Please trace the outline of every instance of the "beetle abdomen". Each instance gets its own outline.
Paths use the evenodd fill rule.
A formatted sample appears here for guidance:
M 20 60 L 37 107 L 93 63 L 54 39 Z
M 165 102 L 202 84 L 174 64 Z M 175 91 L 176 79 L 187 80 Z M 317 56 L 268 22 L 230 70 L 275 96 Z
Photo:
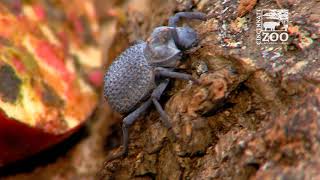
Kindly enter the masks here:
M 112 109 L 123 114 L 129 112 L 146 97 L 151 93 L 155 86 L 154 81 L 154 77 L 153 73 L 152 68 L 148 63 L 143 54 L 143 51 L 146 45 L 145 43 L 141 43 L 130 47 L 121 54 L 111 65 L 105 76 L 104 95 L 107 99 Z

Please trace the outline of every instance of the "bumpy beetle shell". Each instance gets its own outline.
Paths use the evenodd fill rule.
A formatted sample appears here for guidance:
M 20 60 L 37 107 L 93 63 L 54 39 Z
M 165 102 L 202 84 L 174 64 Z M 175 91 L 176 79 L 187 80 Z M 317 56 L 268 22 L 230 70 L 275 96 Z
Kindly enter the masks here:
M 127 113 L 131 111 L 141 102 L 150 95 L 155 86 L 154 74 L 152 68 L 148 63 L 144 55 L 143 56 L 143 51 L 146 47 L 146 43 L 141 43 L 132 46 L 125 50 L 111 65 L 105 76 L 104 91 L 104 95 L 107 99 L 109 104 L 113 110 L 123 114 Z

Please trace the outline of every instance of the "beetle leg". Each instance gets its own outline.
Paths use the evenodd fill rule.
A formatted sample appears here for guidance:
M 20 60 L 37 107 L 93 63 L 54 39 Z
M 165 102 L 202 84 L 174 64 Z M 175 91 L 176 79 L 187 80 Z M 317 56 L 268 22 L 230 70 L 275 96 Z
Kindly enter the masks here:
M 169 79 L 165 79 L 162 83 L 161 82 L 153 92 L 151 96 L 152 101 L 153 103 L 160 115 L 160 119 L 165 126 L 167 128 L 168 128 L 170 133 L 171 133 L 174 140 L 174 142 L 177 138 L 176 135 L 172 130 L 171 128 L 172 126 L 169 120 L 169 118 L 167 114 L 163 109 L 158 101 L 160 98 L 163 92 L 167 86 L 169 82 Z
M 176 27 L 178 22 L 181 18 L 192 19 L 196 19 L 204 21 L 207 19 L 207 15 L 203 13 L 199 12 L 178 12 L 180 13 L 176 13 L 173 17 L 172 15 L 169 19 L 168 26 L 172 27 Z
M 179 79 L 186 80 L 190 80 L 197 84 L 199 84 L 199 81 L 193 77 L 189 74 L 177 72 L 173 72 L 172 70 L 164 68 L 156 68 L 156 74 L 163 77 Z
M 123 148 L 124 146 L 123 154 L 126 155 L 128 151 L 128 144 L 129 140 L 128 135 L 128 129 L 131 124 L 144 112 L 148 109 L 147 108 L 151 105 L 151 99 L 149 99 L 145 102 L 138 108 L 123 119 L 122 132 L 123 130 Z
M 128 129 L 133 122 L 144 112 L 146 111 L 148 107 L 152 104 L 152 101 L 150 97 L 148 100 L 144 102 L 141 106 L 132 112 L 123 119 L 122 132 L 123 130 L 123 150 L 118 154 L 112 156 L 107 159 L 107 161 L 109 161 L 115 159 L 116 159 L 122 156 L 126 156 L 128 152 L 129 135 Z
M 166 79 L 160 83 L 153 91 L 151 95 L 151 98 L 155 98 L 155 99 L 159 100 L 162 94 L 169 83 L 169 79 Z
M 171 124 L 170 124 L 168 115 L 165 112 L 158 101 L 160 98 L 162 94 L 167 86 L 169 82 L 169 79 L 165 79 L 162 83 L 161 82 L 153 92 L 151 96 L 152 101 L 155 106 L 161 117 L 162 118 L 160 118 L 163 123 L 166 127 L 170 129 L 171 128 Z
M 160 115 L 161 118 L 160 118 L 163 123 L 165 126 L 166 127 L 169 129 L 172 127 L 170 121 L 169 123 L 169 118 L 166 112 L 165 112 L 156 98 L 152 98 L 153 103 L 155 106 Z

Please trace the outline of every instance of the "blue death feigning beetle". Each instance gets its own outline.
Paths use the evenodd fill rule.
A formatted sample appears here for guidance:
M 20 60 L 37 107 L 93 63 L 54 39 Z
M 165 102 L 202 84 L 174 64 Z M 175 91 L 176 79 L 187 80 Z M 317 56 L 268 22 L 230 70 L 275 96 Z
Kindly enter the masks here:
M 197 82 L 191 75 L 175 71 L 182 56 L 183 52 L 197 46 L 199 40 L 196 31 L 189 26 L 177 27 L 177 24 L 181 18 L 192 20 L 193 19 L 204 21 L 208 19 L 206 14 L 199 12 L 179 12 L 169 18 L 168 26 L 161 26 L 154 29 L 147 41 L 140 42 L 130 47 L 120 54 L 114 61 L 109 68 L 104 78 L 104 95 L 112 109 L 122 114 L 128 115 L 123 120 L 122 130 L 123 132 L 123 148 L 122 152 L 111 159 L 119 157 L 128 153 L 128 128 L 147 108 L 153 104 L 160 115 L 160 119 L 167 128 L 171 128 L 168 116 L 159 103 L 159 99 L 169 83 L 170 78 L 189 80 Z

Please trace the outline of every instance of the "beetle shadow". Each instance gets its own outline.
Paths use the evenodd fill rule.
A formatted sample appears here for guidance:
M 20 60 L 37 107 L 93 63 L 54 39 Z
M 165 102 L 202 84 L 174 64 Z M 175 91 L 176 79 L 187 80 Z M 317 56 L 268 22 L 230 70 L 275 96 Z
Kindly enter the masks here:
M 88 129 L 85 125 L 82 127 L 76 132 L 66 139 L 60 143 L 57 144 L 50 148 L 30 157 L 2 167 L 0 167 L 0 179 L 5 177 L 7 176 L 11 176 L 16 175 L 22 173 L 29 173 L 38 168 L 39 167 L 44 167 L 50 164 L 54 163 L 60 158 L 65 158 L 69 151 L 77 144 L 83 139 L 89 135 Z
M 112 125 L 111 124 L 110 130 L 110 134 L 107 136 L 105 142 L 104 140 L 103 148 L 105 152 L 109 152 L 109 151 L 117 148 L 121 146 L 122 144 L 121 145 L 122 134 L 121 123 L 116 123 Z

